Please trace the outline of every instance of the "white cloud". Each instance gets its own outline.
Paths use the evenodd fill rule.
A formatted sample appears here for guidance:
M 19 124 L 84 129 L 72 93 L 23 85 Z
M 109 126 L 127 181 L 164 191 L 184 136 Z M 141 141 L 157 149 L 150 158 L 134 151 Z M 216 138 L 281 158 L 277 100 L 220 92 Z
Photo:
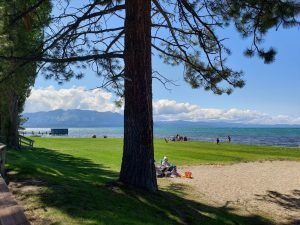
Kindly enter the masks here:
M 186 113 L 194 110 L 198 107 L 196 105 L 192 105 L 188 103 L 177 103 L 176 101 L 172 100 L 163 99 L 155 102 L 154 103 L 153 113 L 156 114 L 160 115 L 160 114 L 164 115 L 165 114 L 175 114 Z
M 118 112 L 122 109 L 117 108 L 112 101 L 112 94 L 101 89 L 86 90 L 82 87 L 75 87 L 67 89 L 56 89 L 50 85 L 49 87 L 43 88 L 33 89 L 30 96 L 27 100 L 25 106 L 25 112 L 29 112 L 48 111 L 58 109 L 76 109 L 95 110 L 100 112 L 109 111 Z
M 216 121 L 233 122 L 255 124 L 300 124 L 300 117 L 293 117 L 282 115 L 273 116 L 260 112 L 254 110 L 233 108 L 229 109 L 209 108 L 203 108 L 197 105 L 186 102 L 187 103 L 179 103 L 173 100 L 162 99 L 153 102 L 153 108 L 154 120 L 158 121 L 160 120 L 169 121 L 176 120 L 199 121 Z M 90 90 L 86 90 L 82 87 L 75 87 L 67 89 L 56 89 L 51 86 L 44 88 L 35 88 L 26 102 L 25 108 L 25 112 L 29 112 L 48 111 L 58 109 L 80 109 L 93 110 L 101 112 L 107 111 L 118 112 L 122 112 L 123 109 L 117 108 L 113 102 L 112 103 L 113 98 L 112 94 L 101 89 Z
M 265 113 L 258 112 L 254 110 L 244 109 L 239 109 L 233 108 L 229 109 L 207 108 L 201 108 L 200 106 L 187 103 L 178 103 L 173 100 L 162 99 L 157 101 L 153 102 L 153 106 L 154 120 L 162 120 L 169 121 L 176 120 L 199 121 L 215 121 L 234 122 L 238 123 L 261 124 L 300 124 L 300 117 L 295 117 L 297 118 L 282 115 L 274 116 L 269 115 Z

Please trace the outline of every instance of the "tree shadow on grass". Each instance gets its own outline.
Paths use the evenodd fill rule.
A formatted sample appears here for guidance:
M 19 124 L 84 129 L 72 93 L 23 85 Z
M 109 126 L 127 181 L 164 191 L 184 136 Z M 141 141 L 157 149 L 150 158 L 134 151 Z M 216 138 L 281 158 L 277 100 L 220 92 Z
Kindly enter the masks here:
M 23 151 L 9 151 L 8 155 L 9 165 L 11 171 L 10 182 L 19 184 L 14 193 L 22 199 L 23 204 L 27 206 L 27 214 L 32 221 L 35 222 L 34 211 L 39 210 L 39 217 L 43 219 L 35 223 L 44 225 L 75 224 L 96 224 L 115 225 L 119 224 L 154 225 L 181 225 L 185 224 L 190 225 L 239 224 L 251 224 L 260 225 L 272 223 L 266 219 L 256 215 L 250 216 L 245 216 L 237 215 L 232 208 L 215 207 L 181 197 L 185 187 L 174 187 L 177 194 L 166 191 L 160 191 L 156 193 L 149 193 L 142 190 L 132 188 L 121 185 L 107 185 L 108 182 L 112 182 L 116 180 L 118 176 L 118 172 L 113 171 L 101 164 L 96 164 L 89 159 L 76 157 L 45 148 L 37 148 L 33 150 Z M 22 193 L 22 187 L 35 186 L 41 190 Z M 55 209 L 65 216 L 56 217 L 50 214 L 51 209 Z M 33 198 L 36 202 L 32 204 Z

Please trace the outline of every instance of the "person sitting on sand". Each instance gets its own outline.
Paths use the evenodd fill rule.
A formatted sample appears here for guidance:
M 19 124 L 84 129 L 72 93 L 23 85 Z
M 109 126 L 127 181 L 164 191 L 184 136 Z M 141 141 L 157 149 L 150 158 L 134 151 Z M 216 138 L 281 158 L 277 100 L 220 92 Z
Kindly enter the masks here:
M 175 166 L 171 164 L 166 156 L 165 155 L 161 163 L 161 167 L 164 175 L 167 176 L 180 176 L 177 171 L 176 166 Z

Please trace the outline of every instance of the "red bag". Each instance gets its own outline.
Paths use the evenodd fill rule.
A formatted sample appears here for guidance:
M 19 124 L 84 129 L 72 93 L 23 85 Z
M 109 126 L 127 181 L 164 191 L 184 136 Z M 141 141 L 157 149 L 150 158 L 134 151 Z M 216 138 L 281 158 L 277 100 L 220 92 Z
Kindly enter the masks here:
M 188 171 L 185 172 L 185 177 L 188 178 L 192 178 L 192 172 Z

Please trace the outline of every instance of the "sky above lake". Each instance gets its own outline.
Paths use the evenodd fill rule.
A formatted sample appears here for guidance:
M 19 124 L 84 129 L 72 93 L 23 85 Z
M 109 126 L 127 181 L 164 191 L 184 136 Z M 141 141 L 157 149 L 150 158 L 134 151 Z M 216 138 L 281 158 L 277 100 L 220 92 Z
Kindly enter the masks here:
M 171 67 L 166 65 L 157 57 L 153 57 L 153 69 L 158 71 L 169 79 L 173 80 L 174 85 L 168 85 L 168 90 L 157 80 L 153 80 L 153 94 L 154 116 L 155 120 L 181 120 L 204 121 L 211 120 L 249 123 L 276 124 L 280 123 L 289 124 L 300 124 L 300 106 L 299 102 L 300 96 L 299 86 L 300 82 L 300 46 L 299 42 L 300 38 L 299 28 L 273 30 L 268 33 L 263 44 L 267 49 L 271 46 L 277 50 L 276 60 L 271 64 L 264 64 L 262 60 L 257 58 L 247 58 L 242 54 L 251 41 L 243 39 L 231 28 L 220 31 L 220 36 L 230 38 L 224 42 L 231 50 L 232 54 L 228 58 L 227 65 L 238 71 L 243 70 L 246 84 L 242 89 L 235 89 L 231 95 L 218 96 L 202 89 L 192 89 L 183 79 L 183 66 Z M 47 111 L 57 109 L 89 109 L 87 110 L 122 112 L 122 108 L 117 108 L 114 104 L 115 96 L 104 90 L 95 88 L 100 85 L 100 80 L 94 73 L 88 72 L 82 80 L 72 80 L 61 85 L 52 80 L 46 80 L 40 73 L 31 94 L 26 103 L 25 112 Z

